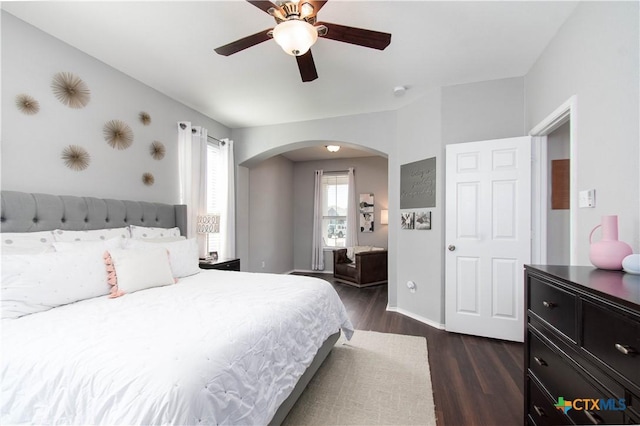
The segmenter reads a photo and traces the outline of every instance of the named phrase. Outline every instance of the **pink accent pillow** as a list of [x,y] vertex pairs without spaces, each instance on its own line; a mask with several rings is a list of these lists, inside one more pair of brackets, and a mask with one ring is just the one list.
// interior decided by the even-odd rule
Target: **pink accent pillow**
[[108,284],[112,286],[110,292],[110,298],[119,297],[126,294],[118,289],[117,281],[117,277],[115,269],[111,255],[108,251],[105,251],[104,256],[104,261],[106,266],[107,276],[107,280]]

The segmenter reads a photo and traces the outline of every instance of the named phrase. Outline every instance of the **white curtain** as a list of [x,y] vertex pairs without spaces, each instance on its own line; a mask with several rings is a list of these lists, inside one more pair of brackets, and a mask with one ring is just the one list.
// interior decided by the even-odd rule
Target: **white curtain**
[[347,218],[347,234],[345,243],[346,247],[353,247],[358,245],[358,238],[359,218],[358,214],[359,208],[359,201],[356,192],[354,168],[349,168],[348,173],[348,195]]
[[323,207],[322,184],[323,170],[315,170],[314,210],[313,228],[312,247],[312,265],[311,269],[320,271],[324,270],[324,266],[323,237],[322,233]]
[[190,122],[178,122],[179,174],[180,194],[180,204],[187,204],[187,238],[196,238],[198,242],[199,254],[202,258],[206,256],[206,242],[205,235],[200,235],[196,233],[197,223],[197,216],[206,213],[206,165],[207,129],[198,126],[192,127]]
[[221,179],[222,177],[221,188],[227,189],[222,192],[221,202],[220,241],[220,250],[219,257],[222,259],[235,258],[236,254],[235,245],[235,179],[234,146],[233,141],[228,139],[224,139],[225,144],[221,144],[220,149]]

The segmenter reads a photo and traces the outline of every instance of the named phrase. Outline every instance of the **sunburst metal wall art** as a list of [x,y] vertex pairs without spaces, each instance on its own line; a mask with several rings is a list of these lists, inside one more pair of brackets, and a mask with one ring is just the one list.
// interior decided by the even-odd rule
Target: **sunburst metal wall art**
[[159,160],[163,159],[166,153],[166,149],[163,143],[162,143],[158,141],[154,141],[150,146],[150,153],[152,157],[156,160]]
[[132,130],[126,123],[120,120],[111,120],[104,124],[103,131],[104,138],[111,147],[120,150],[128,148],[133,142],[134,135]]
[[142,175],[142,181],[145,185],[150,186],[154,184],[155,180],[153,174],[147,172]]
[[39,112],[40,108],[39,102],[31,96],[26,94],[20,94],[16,96],[16,105],[21,112],[28,115],[33,115]]
[[81,171],[85,169],[89,166],[90,160],[90,156],[88,152],[82,147],[77,145],[70,145],[65,147],[63,151],[61,156],[66,166],[73,170],[77,171]]
[[139,113],[139,118],[143,125],[149,125],[151,122],[151,117],[149,113],[143,111]]
[[72,108],[76,108],[76,109],[85,107],[90,102],[90,90],[84,81],[72,73],[68,72],[59,72],[54,77],[51,86],[54,94],[60,102]]

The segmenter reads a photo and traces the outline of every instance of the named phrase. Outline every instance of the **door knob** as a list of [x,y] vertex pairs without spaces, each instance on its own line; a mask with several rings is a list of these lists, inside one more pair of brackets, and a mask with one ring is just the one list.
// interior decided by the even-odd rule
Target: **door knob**
[[449,251],[455,251],[456,248],[455,245],[449,245],[448,248]]

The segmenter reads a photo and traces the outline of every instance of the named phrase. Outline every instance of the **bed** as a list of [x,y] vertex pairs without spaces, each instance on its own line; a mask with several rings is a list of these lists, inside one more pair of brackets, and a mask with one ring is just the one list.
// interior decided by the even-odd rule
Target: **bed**
[[[130,289],[118,248],[109,249],[118,271],[117,287],[107,284],[96,295],[78,290],[77,277],[96,269],[94,255],[116,240],[102,237],[127,228],[131,233],[178,229],[183,234],[186,227],[186,206],[2,191],[2,225],[3,245],[10,235],[16,245],[22,232],[48,236],[51,230],[74,241],[54,241],[55,253],[33,255],[3,250],[1,373],[1,424],[280,424],[341,333],[349,339],[354,329],[337,294],[327,282],[312,277],[205,270],[179,277],[177,283],[127,291],[124,296],[111,298],[115,288]],[[22,300],[11,285],[11,272],[24,277],[34,273],[36,262],[50,262],[51,271],[45,279],[57,284],[34,295]],[[164,237],[135,243],[144,247],[128,251],[146,256],[157,251],[156,247],[187,245],[189,240],[172,240]],[[180,250],[163,250],[173,267],[179,262],[171,256]],[[137,258],[136,271],[144,270],[147,277],[157,272],[143,269],[145,263]],[[67,296],[77,291],[79,299],[66,304]],[[51,305],[33,303],[41,296]],[[16,315],[5,298],[16,304]],[[101,235],[96,240],[85,235]],[[73,258],[68,267],[61,266]]]

